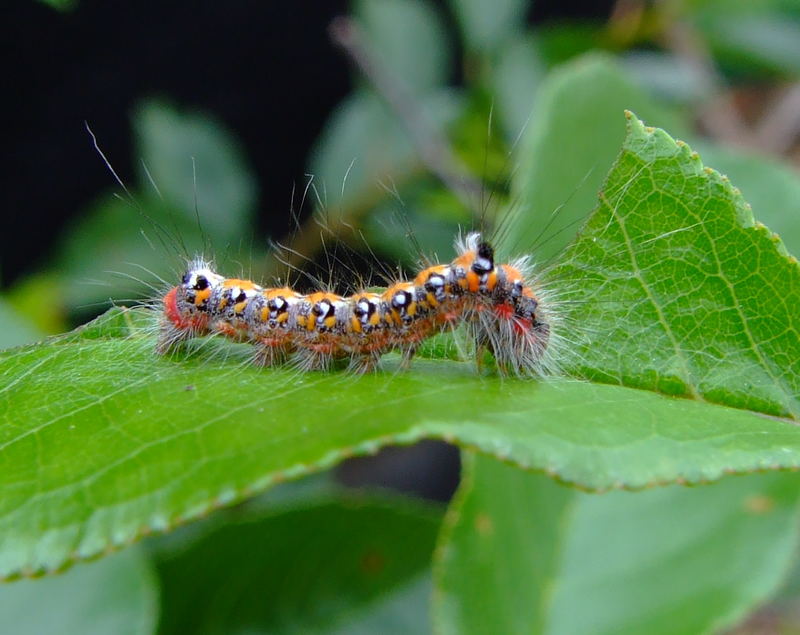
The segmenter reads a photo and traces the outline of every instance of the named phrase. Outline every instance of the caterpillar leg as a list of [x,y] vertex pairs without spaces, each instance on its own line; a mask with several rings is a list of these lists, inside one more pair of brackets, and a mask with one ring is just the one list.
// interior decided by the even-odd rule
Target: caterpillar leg
[[234,325],[222,320],[218,320],[211,326],[211,331],[224,336],[232,341],[241,342],[247,341],[247,334],[244,328],[240,325]]
[[289,349],[285,342],[272,339],[265,339],[257,342],[253,362],[256,366],[265,367],[269,367],[281,364],[287,360],[289,353]]
[[475,356],[476,370],[479,375],[483,372],[484,368],[484,364],[483,360],[485,353],[489,352],[489,347],[484,343],[476,342],[475,347]]
[[377,369],[380,358],[380,353],[374,351],[366,353],[354,355],[351,358],[348,366],[348,370],[356,374],[365,374],[375,372]]
[[401,358],[400,369],[404,371],[408,370],[410,367],[413,359],[419,347],[417,343],[403,347],[401,351],[402,356]]
[[305,347],[299,348],[292,356],[291,362],[298,369],[304,371],[328,371],[333,367],[334,356],[328,345],[323,347]]
[[181,343],[193,338],[197,335],[193,329],[182,329],[177,327],[171,322],[167,320],[162,320],[160,324],[158,337],[155,348],[155,352],[159,355],[165,355],[174,351]]

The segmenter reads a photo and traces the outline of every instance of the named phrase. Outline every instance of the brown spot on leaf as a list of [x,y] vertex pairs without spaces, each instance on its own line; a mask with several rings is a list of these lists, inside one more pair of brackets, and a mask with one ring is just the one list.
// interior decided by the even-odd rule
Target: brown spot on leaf
[[363,572],[368,575],[373,576],[379,575],[385,568],[386,562],[384,555],[380,552],[376,550],[371,550],[364,553],[360,562],[360,567]]
[[489,536],[493,531],[493,523],[490,517],[486,513],[482,513],[477,515],[474,522],[475,528],[480,535],[485,536]]
[[762,495],[755,495],[749,497],[744,500],[744,508],[746,512],[753,514],[763,514],[772,510],[775,505],[774,499],[770,497]]

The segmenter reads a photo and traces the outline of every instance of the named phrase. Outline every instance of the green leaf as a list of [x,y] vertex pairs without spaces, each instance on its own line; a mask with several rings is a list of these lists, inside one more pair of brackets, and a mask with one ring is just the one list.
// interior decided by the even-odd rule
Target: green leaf
[[527,127],[538,120],[538,114],[531,110],[545,72],[544,65],[539,56],[536,41],[531,37],[526,35],[510,40],[500,49],[495,67],[489,77],[490,85],[506,136],[512,145]]
[[[128,203],[108,194],[93,204],[66,235],[59,247],[53,268],[58,276],[58,291],[67,307],[75,311],[90,311],[92,315],[105,308],[115,299],[130,303],[137,300],[153,299],[165,286],[161,280],[174,279],[180,267],[186,266],[180,260],[181,246],[170,242],[171,238],[163,234]],[[195,224],[184,218],[169,223],[169,233],[180,233],[188,249],[201,247]],[[188,257],[194,253],[190,251],[183,256]],[[161,216],[161,220],[167,221],[166,216]]]
[[624,56],[621,60],[626,70],[637,83],[649,93],[667,101],[690,106],[704,99],[710,99],[716,89],[711,78],[693,63],[674,54],[651,51],[633,50]]
[[370,91],[362,90],[353,93],[340,103],[329,119],[312,153],[311,172],[322,200],[322,206],[329,215],[344,216],[353,206],[353,201],[366,191],[376,197],[377,191],[375,184],[388,175],[405,173],[410,171],[416,163],[410,142],[379,97]]
[[[460,230],[472,222],[473,212],[464,205],[452,191],[443,187],[440,181],[429,175],[414,178],[403,184],[400,194],[402,200],[390,195],[377,206],[373,207],[361,223],[364,239],[370,250],[385,262],[391,263],[389,273],[386,267],[378,267],[373,279],[377,285],[385,285],[387,279],[393,279],[395,270],[414,271],[422,258],[437,254],[451,254],[453,250],[453,240]],[[410,240],[398,240],[398,236],[410,236]],[[374,269],[374,263],[367,263]]]
[[61,635],[104,635],[111,633],[122,635],[145,635],[153,632],[157,619],[157,584],[151,566],[138,549],[132,549],[99,562],[79,565],[62,574],[37,580],[26,580],[0,586],[0,633],[11,635],[39,635],[47,633],[57,633]]
[[73,9],[77,6],[77,0],[38,0],[44,4],[45,4],[58,11],[65,12],[69,11]]
[[[407,132],[379,96],[365,89],[354,92],[342,102],[327,123],[312,154],[311,171],[316,191],[311,193],[312,200],[318,193],[321,210],[329,220],[342,219],[349,222],[354,216],[362,215],[386,195],[380,184],[387,185],[408,179],[410,175],[421,170],[420,162]],[[453,118],[460,106],[460,96],[448,89],[440,89],[420,99],[419,104],[426,115],[428,123],[440,128]]]
[[432,591],[432,586],[429,574],[423,574],[379,599],[373,607],[365,613],[352,616],[349,620],[326,632],[344,635],[372,635],[376,633],[390,633],[404,634],[411,633],[422,635],[430,632],[429,602]]
[[711,632],[733,624],[777,589],[789,567],[797,545],[798,495],[797,475],[775,474],[724,479],[713,486],[698,488],[671,487],[638,493],[616,492],[600,496],[578,493],[539,475],[526,473],[486,458],[476,457],[467,464],[465,479],[448,514],[438,553],[434,610],[435,623],[441,633],[650,633],[655,634]]
[[112,300],[129,302],[151,300],[165,289],[164,279],[174,279],[187,260],[202,252],[208,259],[216,254],[218,264],[240,268],[242,251],[257,262],[259,257],[249,245],[252,238],[249,224],[256,201],[255,180],[233,138],[221,125],[207,116],[196,113],[184,114],[161,102],[149,101],[141,104],[135,113],[134,124],[141,156],[140,186],[98,198],[65,236],[59,248],[54,267],[60,275],[60,291],[68,307],[77,312],[96,314],[100,308],[107,308]]
[[[549,275],[567,301],[564,325],[554,324],[553,344],[572,368],[600,380],[654,391],[566,380],[541,382],[477,376],[469,363],[417,360],[410,372],[396,373],[396,357],[387,356],[384,373],[362,377],[296,372],[289,368],[262,370],[247,365],[248,347],[215,340],[198,341],[189,357],[156,358],[153,354],[155,319],[148,311],[114,311],[72,335],[0,354],[0,576],[56,569],[69,560],[88,557],[249,496],[275,482],[325,469],[348,456],[433,435],[591,489],[639,488],[658,483],[710,481],[729,473],[800,467],[800,428],[788,421],[758,413],[795,415],[799,357],[794,307],[798,305],[798,267],[762,227],[754,226],[747,207],[730,185],[667,135],[631,120],[622,155],[609,177],[598,208],[564,262]],[[684,395],[693,399],[668,399],[655,392]]]
[[562,380],[538,384],[532,381],[476,377],[471,363],[417,360],[411,372],[397,373],[395,357],[387,360],[383,373],[360,377],[315,373],[300,375],[290,369],[259,370],[246,364],[248,347],[212,340],[198,342],[200,350],[188,357],[158,358],[153,354],[152,313],[143,310],[115,310],[71,335],[0,354],[0,576],[50,571],[70,560],[86,558],[126,544],[151,531],[161,531],[247,497],[274,483],[328,468],[345,457],[372,452],[388,443],[408,443],[423,437],[441,437],[590,488],[637,487],[680,480],[694,483],[716,479],[728,472],[800,467],[800,427],[749,412],[613,386]]
[[162,102],[150,101],[140,105],[135,113],[134,122],[143,167],[140,183],[149,183],[148,172],[166,203],[182,214],[184,220],[201,225],[208,235],[217,239],[215,244],[219,250],[240,239],[243,229],[248,226],[255,207],[257,193],[255,179],[235,139],[223,126],[207,115],[194,112],[182,113]]
[[501,244],[509,251],[532,252],[538,262],[547,261],[569,243],[587,214],[596,205],[597,193],[625,138],[625,124],[621,114],[625,109],[634,110],[649,121],[680,135],[685,128],[671,112],[660,107],[631,82],[619,66],[607,57],[594,54],[583,57],[552,72],[539,87],[533,108],[535,113],[521,142],[520,166],[514,173],[513,187],[518,206],[501,227]]
[[[796,307],[800,301],[800,267],[795,259],[788,257],[779,239],[763,226],[755,224],[749,206],[727,180],[702,164],[698,155],[660,130],[648,128],[630,114],[628,135],[622,152],[601,193],[599,206],[553,273],[553,279],[576,285],[565,293],[569,306],[566,329],[584,329],[585,339],[575,338],[570,346],[571,364],[583,375],[602,382],[615,383],[796,419],[800,413],[800,329]],[[603,332],[603,346],[597,345],[594,334]]]
[[711,4],[696,17],[697,27],[722,65],[733,70],[762,74],[773,73],[794,77],[800,74],[800,16],[795,3],[792,11],[767,10],[752,3],[741,3],[736,7],[730,7],[728,3],[715,2]]
[[794,254],[800,253],[800,177],[793,166],[775,159],[739,149],[727,148],[705,144],[697,149],[706,164],[714,166],[716,170],[730,178],[753,208],[756,219],[764,224],[779,235],[789,251]]
[[[33,329],[38,336],[26,340],[17,342],[16,345],[31,342],[44,336],[63,333],[69,329],[65,316],[63,292],[63,281],[57,273],[50,271],[40,271],[26,276],[14,283],[4,298],[9,306],[29,321],[28,327]],[[47,298],[47,302],[43,303],[41,298]]]
[[539,50],[543,59],[549,67],[554,67],[567,62],[581,55],[593,54],[604,46],[604,33],[598,23],[574,21],[555,22],[551,21],[534,32],[539,43]]
[[27,321],[4,299],[0,297],[0,349],[8,348],[35,341],[41,336],[37,329]]
[[379,72],[387,74],[392,82],[401,82],[404,88],[422,96],[445,83],[450,71],[450,55],[444,27],[439,16],[430,4],[416,0],[361,0],[355,4],[355,15],[365,34],[370,53],[380,65]]
[[163,609],[159,633],[292,632],[354,632],[371,624],[380,626],[380,632],[425,632],[427,628],[427,593],[430,587],[426,577],[441,515],[429,507],[404,501],[355,498],[290,506],[255,517],[247,517],[223,524],[196,540],[172,552],[159,552],[156,561],[161,580]]
[[[342,101],[329,119],[313,150],[310,165],[314,189],[310,194],[310,200],[335,235],[343,226],[358,225],[361,217],[387,197],[385,189],[402,183],[421,170],[421,163],[404,122],[400,121],[385,100],[369,88],[361,86]],[[402,92],[413,96],[420,125],[442,131],[460,110],[462,100],[458,91],[444,86],[450,72],[450,62],[445,30],[437,13],[426,3],[415,0],[363,0],[355,4],[355,18],[364,33],[364,43],[379,75]]]
[[746,623],[739,627],[744,633],[748,625],[761,623],[765,616],[774,626],[775,632],[782,633],[790,633],[797,632],[800,627],[800,616],[796,608],[798,596],[800,596],[800,561],[795,557],[791,564],[791,569],[779,590],[775,593],[767,604],[760,608],[749,617]]
[[450,0],[451,9],[458,20],[466,47],[472,50],[490,53],[497,49],[505,40],[521,31],[524,26],[525,14],[530,3],[526,0]]

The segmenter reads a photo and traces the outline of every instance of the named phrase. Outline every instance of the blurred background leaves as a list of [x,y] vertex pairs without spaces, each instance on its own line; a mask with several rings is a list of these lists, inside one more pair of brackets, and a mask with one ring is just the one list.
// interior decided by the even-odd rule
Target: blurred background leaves
[[[693,144],[707,164],[727,174],[753,207],[755,216],[781,235],[791,253],[800,252],[800,3],[793,0],[702,0],[576,4],[517,0],[362,0],[351,5],[318,2],[287,9],[234,2],[224,6],[101,7],[99,2],[14,2],[17,19],[5,22],[4,71],[20,95],[4,103],[10,164],[3,172],[7,239],[3,250],[0,346],[10,347],[79,325],[111,304],[155,299],[197,251],[213,255],[224,272],[267,280],[288,271],[274,256],[272,241],[288,246],[282,258],[326,281],[331,275],[325,253],[335,244],[348,280],[381,283],[379,272],[413,267],[421,254],[447,256],[459,227],[499,226],[509,251],[535,249],[537,260],[549,261],[571,239],[590,210],[623,138],[623,107]],[[239,510],[141,549],[76,567],[59,578],[16,583],[0,590],[2,632],[46,632],[52,623],[79,632],[151,632],[160,611],[162,632],[178,632],[187,577],[210,593],[205,613],[195,613],[197,632],[219,632],[226,615],[254,616],[242,633],[301,628],[347,632],[419,632],[426,623],[430,555],[440,513],[392,499],[311,501],[289,488],[289,507]],[[721,594],[697,609],[682,604],[686,632],[729,625],[778,586],[796,542],[796,514],[781,502],[797,484],[793,476],[744,477],[695,491],[672,488],[642,495],[675,511],[687,542],[669,557],[690,555],[696,541],[726,537],[745,563],[731,581],[708,581]],[[612,514],[638,495],[588,496],[527,474],[487,465],[469,467],[509,481],[523,506],[541,496],[576,499],[584,513],[567,528],[555,526],[558,512],[517,531],[518,553],[549,553],[548,542],[580,531],[615,537],[637,526],[624,513]],[[478,582],[461,591],[460,601],[440,593],[483,577],[469,558],[439,581],[438,627],[459,632],[465,598],[487,601]],[[789,584],[779,599],[739,627],[741,632],[780,632],[798,626],[796,585]],[[321,570],[319,593],[301,599],[289,553],[303,536],[320,550],[299,562],[308,571]],[[193,574],[220,554],[232,552],[240,576],[223,592]],[[722,519],[744,515],[748,521],[707,536],[690,507],[707,496]],[[574,628],[589,614],[569,602],[550,606],[550,614],[535,630],[552,632],[569,617]],[[755,520],[738,503],[742,493],[766,486],[781,493]],[[587,580],[585,567],[570,576],[559,570],[560,602],[590,584],[600,590],[609,578]],[[391,462],[395,472],[417,471],[421,479],[442,454]],[[95,153],[82,121],[86,119],[128,191],[119,186]],[[478,509],[474,525],[455,526],[469,545],[486,526]],[[493,498],[489,489],[486,512],[519,515],[519,507]],[[526,579],[492,580],[509,603]],[[349,31],[330,38],[326,30],[334,16],[350,14]],[[540,228],[513,228],[520,208],[541,218]],[[384,567],[367,590],[352,567]],[[649,580],[675,573],[666,557],[662,568],[650,561]],[[238,583],[253,589],[280,589],[278,594],[241,593],[229,601]],[[356,483],[374,482],[383,460],[378,458]],[[379,541],[381,557],[363,559],[369,536]],[[597,596],[602,609],[612,614],[619,601]],[[766,563],[751,580],[745,564]],[[23,39],[37,32],[38,48]]]

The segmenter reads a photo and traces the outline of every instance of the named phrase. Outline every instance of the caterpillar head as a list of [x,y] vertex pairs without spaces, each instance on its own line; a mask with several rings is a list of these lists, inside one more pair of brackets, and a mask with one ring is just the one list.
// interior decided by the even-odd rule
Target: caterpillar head
[[203,330],[204,324],[208,322],[209,301],[213,293],[222,285],[224,278],[213,272],[205,262],[197,262],[192,264],[183,276],[180,285],[172,288],[164,298],[165,314],[168,320],[178,329],[186,329]]

